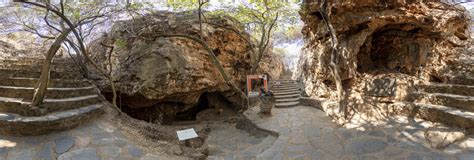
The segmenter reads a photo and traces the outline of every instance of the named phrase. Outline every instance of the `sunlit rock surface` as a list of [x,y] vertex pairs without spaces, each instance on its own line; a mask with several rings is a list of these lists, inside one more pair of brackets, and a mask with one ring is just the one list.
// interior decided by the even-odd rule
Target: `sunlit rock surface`
[[[48,49],[50,45],[50,41],[43,43],[43,40],[39,39],[36,35],[30,33],[24,32],[16,32],[12,33],[5,34],[0,36],[0,59],[10,59],[33,58],[44,58],[44,54],[46,54]],[[65,56],[61,50],[57,53],[57,57]]]
[[[174,112],[186,110],[197,104],[203,93],[216,93],[225,97],[229,101],[240,106],[241,100],[235,92],[231,91],[213,63],[208,53],[203,46],[196,42],[185,38],[165,38],[156,36],[164,34],[187,34],[197,37],[199,36],[199,23],[196,14],[188,15],[164,13],[157,13],[156,15],[137,18],[135,22],[131,21],[126,21],[115,24],[111,32],[94,42],[89,49],[102,68],[110,71],[108,60],[109,49],[102,46],[101,42],[114,45],[115,49],[112,53],[112,74],[117,83],[118,90],[121,94],[122,103],[132,108],[155,107],[167,103],[173,103]],[[238,85],[243,89],[245,78],[250,70],[250,45],[233,31],[203,23],[203,37],[215,54],[234,83]],[[282,70],[283,65],[280,58],[265,55],[259,73],[268,73],[272,76],[280,76],[278,70]],[[208,21],[243,32],[243,27],[233,19],[207,17]],[[110,92],[107,86],[101,85],[104,93]],[[249,37],[248,33],[242,36]]]
[[[337,58],[344,87],[359,86],[356,88],[363,88],[367,82],[363,79],[373,79],[384,78],[380,75],[400,74],[410,76],[401,81],[412,78],[420,78],[426,81],[463,84],[472,83],[473,71],[473,52],[468,50],[470,34],[469,29],[469,14],[463,7],[449,5],[438,2],[415,2],[391,1],[382,3],[367,0],[363,1],[351,0],[337,3],[330,0],[329,12],[332,23],[337,33],[340,47],[340,54]],[[315,97],[335,97],[335,86],[328,66],[330,60],[331,46],[331,39],[319,11],[319,1],[307,2],[300,12],[305,25],[303,31],[305,38],[305,45],[301,55],[295,76],[299,78],[305,86],[305,90],[308,95]]]

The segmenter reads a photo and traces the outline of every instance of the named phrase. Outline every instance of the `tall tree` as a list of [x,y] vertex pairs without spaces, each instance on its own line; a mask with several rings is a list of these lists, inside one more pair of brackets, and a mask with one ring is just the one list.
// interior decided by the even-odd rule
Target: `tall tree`
[[[46,14],[44,19],[46,24],[51,28],[60,33],[60,35],[54,39],[55,41],[48,51],[47,58],[42,68],[40,79],[35,87],[32,103],[33,106],[38,106],[43,102],[44,96],[48,85],[52,58],[56,53],[59,48],[60,44],[66,41],[68,34],[72,31],[74,39],[75,39],[72,45],[78,46],[81,55],[83,55],[87,61],[91,63],[101,73],[106,77],[110,78],[106,72],[100,69],[88,56],[84,41],[87,35],[90,35],[90,32],[83,32],[79,27],[93,22],[99,18],[106,17],[107,13],[113,13],[106,5],[99,5],[102,6],[94,11],[96,12],[86,12],[88,13],[81,12],[81,7],[85,7],[84,5],[94,6],[94,3],[82,3],[74,7],[63,2],[62,0],[56,4],[51,4],[49,1],[45,2],[33,2],[18,0],[13,1],[16,2],[20,2],[26,4],[25,7],[34,6],[45,10]],[[48,18],[51,12],[55,18],[59,19],[59,27],[50,23],[50,18]],[[115,85],[111,84],[112,88]],[[115,102],[114,105],[116,107]]]
[[[252,35],[251,39],[244,38],[249,44],[252,48],[251,50],[252,54],[251,59],[251,73],[256,73],[257,69],[259,68],[259,64],[265,54],[271,46],[271,42],[274,30],[277,26],[277,24],[280,14],[284,14],[289,13],[287,7],[288,3],[282,2],[263,0],[265,1],[257,1],[250,4],[230,5],[219,10],[213,11],[208,14],[223,15],[227,15],[232,17],[236,19],[240,22],[245,24],[246,28]],[[221,26],[218,24],[208,23],[212,25]],[[242,35],[244,33],[238,33]]]

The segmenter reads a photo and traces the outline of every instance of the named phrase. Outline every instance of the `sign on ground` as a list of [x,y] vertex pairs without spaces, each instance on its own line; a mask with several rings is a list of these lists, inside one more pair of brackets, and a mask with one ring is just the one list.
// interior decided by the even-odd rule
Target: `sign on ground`
[[193,128],[189,128],[191,129],[188,129],[177,131],[177,134],[179,141],[190,139],[198,137],[198,136],[194,129]]

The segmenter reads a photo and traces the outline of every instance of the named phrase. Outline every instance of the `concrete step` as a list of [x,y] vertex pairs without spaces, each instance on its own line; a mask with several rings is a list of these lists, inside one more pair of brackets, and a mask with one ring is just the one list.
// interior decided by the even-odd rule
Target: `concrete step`
[[283,102],[295,102],[299,101],[300,98],[296,97],[297,98],[282,98],[276,99],[277,104],[278,103]]
[[[31,58],[21,58],[19,59],[0,59],[0,64],[17,64],[34,65],[40,65],[44,63],[45,59]],[[73,60],[69,58],[65,59],[61,58],[62,59],[56,58],[54,58],[52,63],[53,65],[56,64],[60,65],[63,64],[70,64],[75,62]]]
[[473,111],[474,113],[474,97],[450,94],[442,93],[433,93],[420,92],[416,93],[413,93],[414,102],[419,103],[423,103],[437,105],[443,105],[457,108],[463,110],[469,111]]
[[421,103],[401,102],[397,102],[392,105],[394,105],[402,108],[405,114],[410,117],[417,117],[425,119],[430,121],[443,123],[451,126],[455,126],[467,129],[472,134],[474,130],[474,112],[464,111],[466,110],[460,110],[456,108],[440,105],[425,104]]
[[[84,87],[91,86],[92,84],[86,80],[84,79],[50,79],[48,87],[65,88]],[[14,77],[0,77],[0,86],[8,86],[29,87],[35,87],[38,80],[38,78],[34,78]]]
[[42,116],[36,117],[32,117],[24,116],[16,114],[8,113],[0,113],[0,130],[0,134],[4,134],[20,136],[26,136],[39,135],[48,133],[56,131],[61,131],[73,128],[85,123],[103,114],[103,104],[95,104],[79,108],[56,112],[53,112]]
[[[32,71],[24,70],[6,69],[0,69],[0,73],[1,77],[20,77],[39,78],[41,74],[41,72],[39,71]],[[51,75],[50,77],[54,79],[83,79],[83,77],[81,73],[79,72],[63,72],[51,71]]]
[[280,89],[289,88],[298,88],[298,85],[273,85],[272,88]]
[[299,101],[295,101],[297,102],[286,102],[276,103],[275,106],[277,108],[283,108],[294,107],[299,105]]
[[298,87],[298,85],[294,84],[290,84],[292,85],[289,84],[287,85],[273,85],[270,87],[275,88],[283,88],[294,87]]
[[296,94],[300,94],[300,92],[299,91],[295,91],[283,92],[278,92],[274,91],[273,93],[275,96],[288,95]]
[[299,92],[299,89],[297,88],[285,88],[281,89],[273,89],[274,92]]
[[[97,91],[94,86],[87,86],[89,87],[67,88],[48,88],[45,96],[47,99],[66,98],[76,97],[85,95],[89,95],[98,94]],[[33,95],[34,91],[34,87],[24,87],[4,86],[0,86],[0,97],[16,98],[20,98],[31,99]]]
[[56,99],[44,99],[44,103],[37,107],[31,107],[31,99],[18,98],[14,98],[0,97],[0,112],[18,114],[24,116],[40,116],[48,114],[54,112],[63,111],[80,108],[86,106],[98,103],[102,101],[98,94],[82,96],[77,97]]
[[[26,64],[4,64],[0,63],[0,69],[8,69],[25,70],[40,71],[42,67],[42,63],[41,65],[32,64],[34,65]],[[76,71],[80,71],[80,68],[73,64],[69,64],[69,63],[67,64],[53,64],[51,68],[52,71],[71,71],[75,72]]]
[[419,84],[420,87],[423,92],[434,93],[445,93],[461,95],[470,96],[474,96],[474,86],[470,85],[449,84],[437,83],[425,83],[423,84]]
[[449,82],[451,83],[463,85],[469,85],[474,86],[474,77],[468,76],[463,76],[461,77],[455,77]]
[[298,94],[283,95],[275,95],[274,98],[278,99],[291,98],[295,98],[300,96],[299,92]]
[[292,81],[284,81],[279,83],[277,82],[273,82],[270,84],[276,85],[280,84],[281,85],[294,84],[298,84],[296,82]]

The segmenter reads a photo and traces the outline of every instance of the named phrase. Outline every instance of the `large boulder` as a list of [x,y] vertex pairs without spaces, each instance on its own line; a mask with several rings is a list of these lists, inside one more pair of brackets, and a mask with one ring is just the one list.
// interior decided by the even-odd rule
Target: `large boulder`
[[[381,2],[370,0],[351,0],[340,2],[329,0],[329,15],[339,41],[339,54],[337,58],[337,64],[340,68],[340,73],[344,87],[349,88],[365,82],[361,79],[377,79],[376,75],[391,74],[399,74],[418,77],[427,81],[453,82],[458,81],[459,77],[473,76],[473,68],[470,59],[463,61],[463,57],[472,56],[466,48],[469,44],[469,15],[463,7],[450,5],[434,0],[429,2],[401,1],[387,1]],[[295,75],[305,84],[305,90],[309,96],[335,97],[334,80],[330,73],[329,65],[332,48],[330,34],[322,20],[319,1],[313,0],[305,3],[300,13],[305,24],[303,31],[305,38],[305,43]]]
[[[236,106],[240,106],[241,100],[236,92],[232,90],[225,81],[205,48],[199,43],[188,38],[163,37],[159,35],[187,35],[199,37],[200,27],[197,15],[177,14],[161,12],[156,14],[121,22],[114,24],[111,31],[91,44],[89,49],[99,66],[105,70],[110,71],[108,56],[110,50],[102,44],[114,45],[114,49],[111,53],[112,57],[112,75],[117,84],[117,89],[120,94],[121,103],[133,109],[162,106],[166,104],[173,104],[173,110],[170,114],[187,110],[202,102],[206,92],[212,95],[217,94],[224,97]],[[243,26],[231,18],[225,17],[218,18],[210,16],[206,17],[207,21],[225,28],[203,23],[203,38],[215,54],[233,83],[244,89],[245,78],[250,69],[250,53],[251,46],[235,32],[226,28],[232,28],[243,33],[243,36],[250,37],[244,31]],[[107,82],[102,78],[97,82],[104,93],[110,93],[109,87],[99,82]],[[279,61],[271,57],[264,59],[262,63],[271,66],[273,62],[279,65]],[[262,73],[272,69],[275,67],[263,67]],[[277,75],[279,73],[271,73]]]

